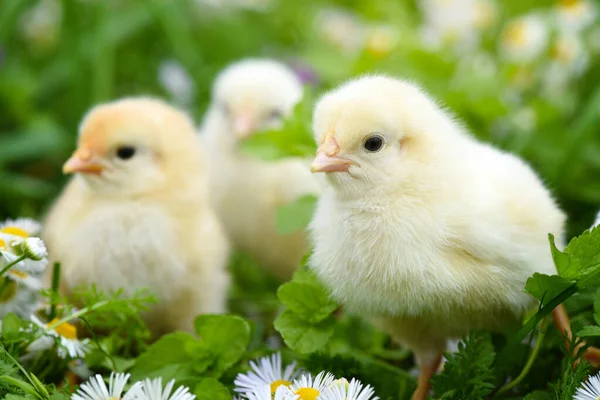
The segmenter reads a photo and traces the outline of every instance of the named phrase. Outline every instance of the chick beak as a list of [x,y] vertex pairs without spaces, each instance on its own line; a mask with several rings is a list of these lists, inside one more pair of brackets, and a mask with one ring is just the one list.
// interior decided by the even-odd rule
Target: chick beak
[[233,131],[236,137],[241,140],[249,136],[253,132],[254,128],[254,122],[252,117],[249,112],[244,112],[235,116],[233,122]]
[[337,156],[340,150],[339,146],[332,134],[328,134],[322,144],[317,151],[317,154],[311,166],[311,172],[347,172],[352,164],[352,161],[341,157]]
[[93,153],[89,150],[85,148],[82,148],[75,151],[71,157],[65,162],[62,169],[64,174],[77,173],[82,173],[89,174],[98,175],[104,170],[104,166],[94,160]]

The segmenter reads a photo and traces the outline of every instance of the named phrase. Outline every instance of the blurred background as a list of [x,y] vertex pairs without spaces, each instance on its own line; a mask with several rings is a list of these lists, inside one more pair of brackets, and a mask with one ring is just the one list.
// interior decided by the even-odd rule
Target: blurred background
[[1,0],[0,5],[0,218],[23,216],[40,217],[65,182],[59,168],[74,148],[78,124],[85,111],[95,104],[123,96],[141,94],[161,96],[188,110],[199,123],[208,101],[213,78],[226,64],[244,57],[263,56],[276,58],[291,64],[305,81],[319,92],[365,72],[383,72],[415,80],[456,113],[477,136],[524,157],[541,173],[569,215],[571,236],[588,227],[600,205],[600,27],[595,2],[583,0],[363,0],[335,1],[313,0]]

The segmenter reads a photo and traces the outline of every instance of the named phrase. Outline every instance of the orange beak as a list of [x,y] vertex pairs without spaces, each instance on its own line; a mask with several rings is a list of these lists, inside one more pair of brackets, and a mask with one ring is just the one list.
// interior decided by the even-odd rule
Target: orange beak
[[317,154],[311,166],[311,172],[348,172],[349,168],[354,163],[350,160],[337,156],[340,150],[339,146],[333,135],[335,134],[331,130],[326,136],[324,141],[317,151]]
[[81,173],[98,175],[104,170],[104,166],[97,162],[93,160],[93,154],[88,148],[82,148],[75,151],[71,157],[65,162],[62,169],[64,174],[77,173]]
[[234,116],[233,125],[233,131],[235,135],[238,139],[243,139],[249,136],[253,132],[255,128],[255,124],[252,117],[250,112],[246,111],[242,111]]

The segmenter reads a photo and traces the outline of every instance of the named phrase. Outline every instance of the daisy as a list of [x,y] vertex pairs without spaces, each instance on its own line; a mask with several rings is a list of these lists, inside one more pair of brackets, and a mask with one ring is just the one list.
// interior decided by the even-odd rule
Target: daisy
[[374,56],[382,57],[392,52],[399,42],[399,34],[394,28],[390,26],[379,25],[373,27],[370,29],[366,39],[366,50]]
[[11,269],[7,271],[7,275],[9,279],[20,284],[21,285],[33,291],[39,291],[42,287],[42,283],[40,279],[24,272],[15,269]]
[[365,28],[362,22],[353,14],[341,8],[329,8],[320,11],[316,17],[316,28],[325,41],[347,54],[354,54],[363,48],[365,37]]
[[600,373],[591,377],[585,382],[582,385],[577,391],[573,399],[574,400],[597,400],[600,396]]
[[339,384],[334,384],[317,398],[320,400],[379,400],[379,397],[375,396],[373,388],[369,385],[365,386],[354,378],[349,382],[345,379],[339,380]]
[[49,327],[54,325],[58,320],[56,318],[45,325],[39,318],[32,314],[31,321],[38,326],[43,329],[45,336],[36,340],[29,345],[28,350],[32,351],[48,349],[53,346],[53,342],[47,339],[57,338],[59,341],[58,355],[62,358],[80,358],[84,357],[86,353],[90,351],[89,346],[89,339],[79,340],[78,341],[76,327],[66,322],[59,325],[50,330]]
[[33,219],[27,218],[20,218],[13,220],[14,219],[9,219],[0,224],[0,232],[3,233],[21,237],[21,238],[25,238],[38,235],[41,231],[41,224]]
[[179,387],[171,394],[175,381],[174,379],[168,382],[163,391],[162,378],[160,377],[151,380],[147,379],[141,382],[142,384],[139,391],[136,395],[135,400],[194,400],[196,396],[190,393],[188,387],[182,386]]
[[9,313],[13,313],[24,319],[28,319],[34,312],[37,306],[39,294],[35,291],[30,290],[25,287],[21,287],[14,281],[9,280],[4,284],[0,286],[0,318],[4,318]]
[[[279,386],[276,391],[272,394],[271,387],[268,383],[255,389],[251,392],[245,394],[248,400],[298,400],[299,396],[293,393],[285,386]],[[240,400],[242,398],[237,398]]]
[[256,388],[260,387],[265,384],[270,385],[273,394],[278,387],[283,385],[287,387],[291,385],[292,381],[298,375],[295,362],[285,367],[285,371],[282,368],[281,354],[279,352],[270,356],[264,357],[258,360],[258,364],[250,360],[251,371],[246,374],[239,373],[234,382],[236,392],[241,393],[250,392]]
[[299,379],[295,380],[289,387],[289,391],[294,394],[299,396],[299,400],[314,400],[321,399],[321,395],[327,390],[331,388],[334,383],[335,376],[328,372],[322,371],[314,378],[309,374],[305,374]]
[[[44,271],[48,263],[45,247],[42,241],[37,238],[29,238],[23,239],[22,237],[0,232],[0,269],[4,268],[10,264],[15,263],[12,268],[27,273],[39,274]],[[18,262],[16,262],[24,256],[28,257],[33,256],[39,259],[26,258]]]
[[183,104],[189,104],[195,96],[196,90],[195,83],[183,66],[178,62],[174,60],[166,60],[161,63],[158,70],[158,78],[161,85],[169,94],[174,99]]
[[556,10],[557,23],[561,30],[570,31],[580,31],[591,25],[596,20],[597,14],[597,10],[595,5],[590,0],[560,0],[557,5]]
[[109,383],[108,388],[100,374],[95,375],[86,382],[80,385],[77,391],[72,395],[71,400],[133,400],[138,399],[141,393],[141,382],[137,382],[129,389],[125,395],[121,397],[126,384],[130,377],[130,374],[118,373],[112,372],[109,379]]
[[529,63],[535,59],[546,49],[548,41],[548,28],[544,20],[538,15],[531,14],[520,17],[509,22],[505,27],[501,35],[500,50],[505,59],[511,62],[518,63]]

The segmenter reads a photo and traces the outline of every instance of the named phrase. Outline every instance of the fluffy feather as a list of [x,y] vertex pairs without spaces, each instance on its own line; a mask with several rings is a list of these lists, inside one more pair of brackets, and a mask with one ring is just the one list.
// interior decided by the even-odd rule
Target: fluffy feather
[[[62,263],[62,290],[69,295],[76,286],[93,283],[103,290],[124,288],[129,292],[141,288],[149,288],[157,294],[161,302],[145,316],[155,335],[178,329],[192,331],[193,318],[199,313],[224,313],[229,278],[225,270],[228,253],[227,240],[209,200],[203,151],[197,146],[194,125],[186,115],[157,100],[142,98],[129,98],[93,108],[85,117],[81,125],[77,151],[65,165],[66,172],[81,172],[73,177],[48,214],[43,235],[53,260]],[[121,160],[117,152],[125,147],[133,148],[135,153],[129,158]]]
[[275,61],[250,59],[239,62],[225,69],[216,79],[213,90],[213,98],[201,130],[203,139],[208,147],[211,176],[211,191],[215,205],[233,246],[250,254],[266,268],[282,279],[289,278],[308,249],[305,232],[301,231],[288,235],[278,234],[275,224],[275,218],[278,207],[291,202],[304,194],[318,193],[318,186],[309,171],[309,163],[304,160],[293,158],[272,162],[263,161],[240,153],[237,146],[239,141],[261,129],[278,126],[302,97],[302,87],[292,71]]
[[[337,299],[351,310],[371,317],[401,343],[413,350],[421,367],[433,367],[450,337],[459,337],[476,328],[499,330],[535,304],[534,299],[523,291],[526,279],[535,272],[555,274],[547,238],[548,233],[563,238],[565,217],[537,175],[519,158],[479,142],[417,86],[400,80],[374,75],[352,81],[327,94],[315,105],[314,134],[320,148],[312,170],[319,171],[336,170],[327,174],[327,184],[309,228],[314,246],[311,266]],[[365,149],[366,140],[374,135],[383,138],[383,147],[374,153]],[[425,378],[414,398],[425,398],[427,382]]]

